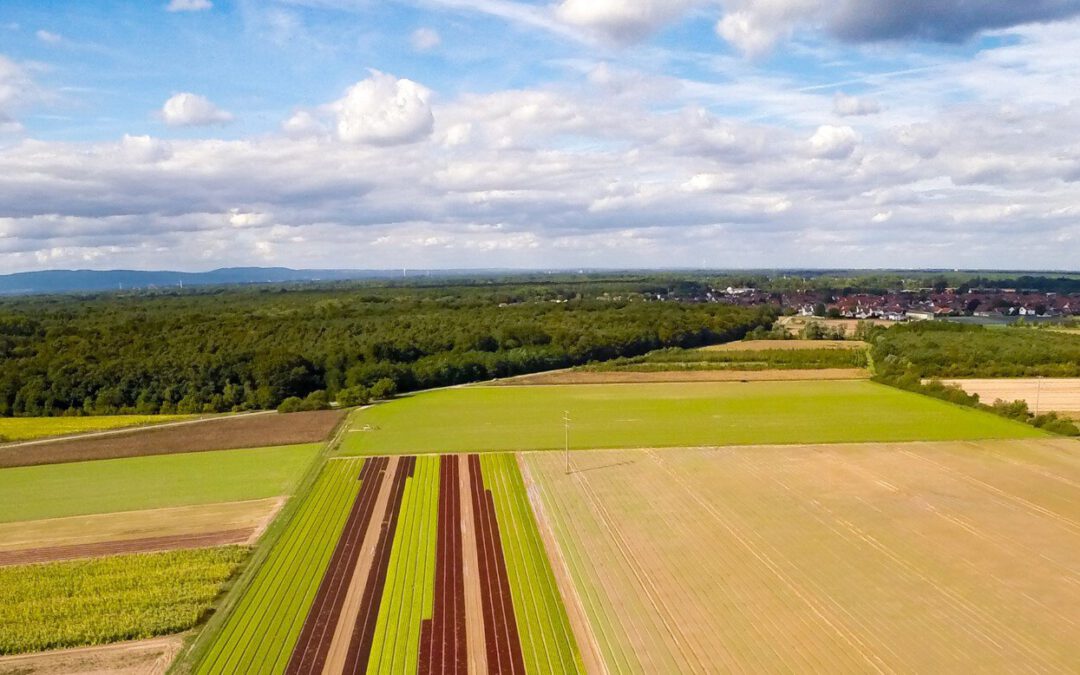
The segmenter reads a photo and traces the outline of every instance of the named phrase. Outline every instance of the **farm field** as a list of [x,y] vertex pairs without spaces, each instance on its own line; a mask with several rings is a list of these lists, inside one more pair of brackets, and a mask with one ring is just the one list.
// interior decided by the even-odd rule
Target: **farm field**
[[967,379],[943,380],[944,383],[958,385],[968,392],[978,394],[981,402],[991,404],[998,399],[1009,401],[1023,400],[1027,402],[1029,409],[1034,412],[1037,404],[1039,412],[1055,411],[1074,416],[1080,414],[1080,378],[1000,378],[998,379]]
[[117,553],[142,552],[232,544],[252,544],[276,513],[284,501],[285,497],[272,497],[266,499],[185,506],[6,523],[0,523],[0,565],[69,559]]
[[595,641],[609,672],[1017,672],[1027,670],[1075,673],[1080,667],[1080,622],[1080,442],[1064,439],[1016,441],[749,447],[652,451],[600,451],[574,454],[574,473],[565,476],[561,455],[529,452],[520,459],[543,529],[550,527],[565,568],[555,576],[589,619],[590,629],[577,642]]
[[187,420],[195,417],[184,415],[115,415],[109,416],[58,417],[0,417],[0,438],[9,441],[21,441],[73,434],[110,430]]
[[158,428],[148,428],[96,436],[67,438],[0,447],[0,468],[156,455],[305,444],[325,441],[343,417],[344,411],[329,410],[297,413],[285,415],[275,413],[242,415],[218,417]]
[[329,672],[431,673],[487,672],[489,667],[503,672],[580,672],[580,658],[512,456],[473,456],[379,457],[363,460],[331,460],[232,613],[209,642],[195,670],[200,673],[253,672],[278,673]]
[[345,455],[432,452],[507,451],[561,449],[564,443],[563,413],[568,410],[572,418],[571,445],[574,449],[734,445],[747,444],[977,439],[982,438],[1034,438],[1046,435],[1026,425],[866,381],[756,382],[547,386],[541,387],[466,387],[414,395],[354,412],[341,449]]
[[304,445],[102,460],[89,462],[0,469],[0,523],[190,505],[261,499],[289,494],[323,446]]
[[704,382],[768,382],[813,380],[820,381],[870,379],[870,372],[861,368],[826,368],[828,369],[738,370],[667,370],[645,372],[637,371],[608,371],[564,370],[510,378],[493,382],[485,386],[500,386],[581,385]]
[[704,351],[762,351],[785,350],[849,349],[864,349],[869,345],[865,342],[856,340],[743,340],[708,346],[700,349]]
[[152,637],[180,632],[194,626],[202,617],[227,580],[236,572],[248,551],[242,546],[111,557],[81,561],[0,567],[0,655]]
[[143,675],[163,673],[181,648],[183,640],[179,635],[113,644],[0,657],[0,675],[70,675],[74,674],[123,675]]

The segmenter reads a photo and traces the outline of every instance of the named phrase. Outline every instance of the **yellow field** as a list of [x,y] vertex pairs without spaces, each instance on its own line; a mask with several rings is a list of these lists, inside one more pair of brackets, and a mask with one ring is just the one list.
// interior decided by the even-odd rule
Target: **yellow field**
[[[814,317],[790,316],[792,317],[782,317],[778,320],[778,324],[785,327],[790,334],[797,335],[810,322],[818,323],[829,329],[843,328],[848,336],[853,334],[860,321],[856,319],[829,319]],[[888,327],[896,323],[879,319],[864,320],[871,325]]]
[[110,416],[58,417],[16,418],[0,418],[0,437],[9,441],[22,441],[48,437],[108,430],[191,419],[195,416],[183,415],[118,415]]
[[782,350],[840,349],[859,349],[868,347],[866,342],[855,340],[752,340],[732,342],[701,348],[705,351],[749,351]]
[[551,553],[566,597],[589,619],[578,623],[578,643],[599,652],[612,673],[673,672],[1080,672],[1080,442],[1055,440],[588,452],[573,455],[574,473],[565,476],[561,454],[534,453],[520,456],[542,528],[549,526],[558,545]]
[[1007,401],[1025,400],[1032,412],[1056,411],[1071,416],[1080,415],[1080,378],[1030,378],[1024,379],[1008,378],[998,379],[961,379],[944,382],[961,386],[966,392],[979,394],[981,402],[990,404],[999,399]]

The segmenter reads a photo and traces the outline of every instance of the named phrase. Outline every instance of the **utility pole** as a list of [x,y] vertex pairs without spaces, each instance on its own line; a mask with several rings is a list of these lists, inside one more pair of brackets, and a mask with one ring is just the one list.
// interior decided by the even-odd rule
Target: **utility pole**
[[565,465],[565,471],[566,475],[569,475],[571,471],[570,462],[570,458],[569,439],[571,419],[570,416],[569,411],[564,411],[564,430],[565,434],[564,441]]

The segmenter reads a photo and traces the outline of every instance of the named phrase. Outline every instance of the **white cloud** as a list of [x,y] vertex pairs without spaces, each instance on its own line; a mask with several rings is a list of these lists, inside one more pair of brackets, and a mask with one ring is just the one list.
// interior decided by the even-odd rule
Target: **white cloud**
[[166,11],[173,12],[178,12],[199,11],[212,9],[213,5],[210,0],[171,0],[166,7]]
[[434,117],[429,103],[430,91],[418,83],[373,70],[371,77],[356,84],[347,91],[344,97],[330,106],[336,113],[336,125],[338,137],[347,142],[377,145],[392,145],[415,142],[431,135],[434,125]]
[[176,127],[184,127],[207,126],[225,124],[230,122],[235,118],[232,114],[219,108],[205,97],[191,93],[185,92],[174,95],[165,102],[160,112],[161,119],[169,126]]
[[422,27],[414,30],[410,37],[410,42],[414,50],[421,52],[426,52],[436,48],[441,44],[441,37],[437,31],[426,27]]
[[846,95],[842,92],[837,92],[834,97],[833,106],[833,113],[839,116],[863,116],[876,114],[881,112],[881,105],[875,100],[869,98]]
[[692,6],[700,4],[701,0],[562,0],[555,9],[556,16],[566,23],[595,32],[616,43],[625,44],[639,40],[653,33],[685,13]]
[[63,37],[56,33],[42,29],[35,32],[35,37],[41,42],[48,44],[58,44],[63,41]]
[[808,142],[811,153],[815,157],[827,159],[845,159],[851,155],[859,141],[859,135],[850,126],[843,126],[823,125],[818,128]]
[[295,137],[300,137],[318,135],[326,133],[326,127],[312,112],[305,110],[301,110],[296,112],[282,124],[282,129],[289,135]]
[[0,54],[0,133],[16,133],[22,131],[23,127],[15,118],[15,111],[24,107],[40,97],[36,86],[23,66]]

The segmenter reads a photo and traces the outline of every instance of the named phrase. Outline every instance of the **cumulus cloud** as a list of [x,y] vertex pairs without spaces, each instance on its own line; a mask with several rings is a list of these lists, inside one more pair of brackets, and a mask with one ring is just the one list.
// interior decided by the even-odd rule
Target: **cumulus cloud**
[[881,105],[875,100],[869,98],[847,95],[842,92],[837,92],[834,97],[833,106],[833,113],[839,116],[863,116],[876,114],[881,112]]
[[410,37],[410,42],[414,50],[421,52],[426,52],[436,48],[441,44],[441,37],[437,31],[426,27],[415,29]]
[[352,86],[341,99],[330,106],[336,114],[336,127],[338,138],[346,142],[376,145],[395,145],[415,142],[427,137],[433,132],[434,118],[429,101],[431,92],[418,83],[373,70],[370,77]]
[[173,12],[179,12],[200,11],[212,9],[213,5],[210,0],[171,0],[166,7],[166,11]]
[[611,41],[622,44],[630,43],[646,37],[683,14],[691,7],[700,4],[701,0],[562,0],[555,9],[557,17],[566,23],[595,32]]
[[851,156],[860,139],[856,131],[848,126],[823,125],[818,128],[808,141],[809,148],[813,156],[826,159],[845,159]]
[[170,127],[187,127],[208,126],[226,124],[234,120],[234,116],[230,113],[221,109],[204,97],[193,93],[184,92],[174,95],[165,102],[160,112],[161,119]]
[[852,42],[913,39],[946,42],[959,42],[985,30],[1011,27],[1029,23],[1051,21],[1080,15],[1080,0],[1030,0],[1023,2],[1012,0],[880,0],[723,0],[725,13],[716,26],[718,34],[743,52],[753,56],[766,52],[800,26],[822,29],[836,38]]

